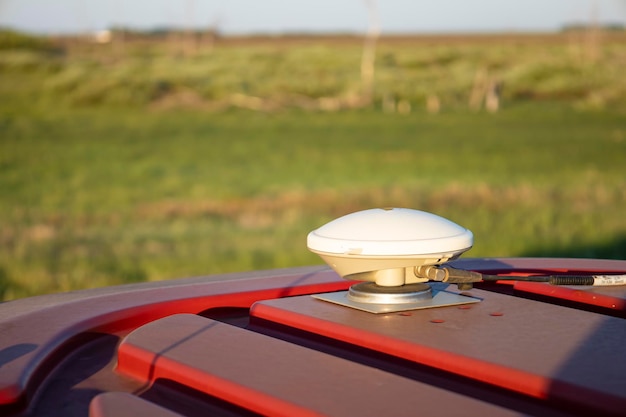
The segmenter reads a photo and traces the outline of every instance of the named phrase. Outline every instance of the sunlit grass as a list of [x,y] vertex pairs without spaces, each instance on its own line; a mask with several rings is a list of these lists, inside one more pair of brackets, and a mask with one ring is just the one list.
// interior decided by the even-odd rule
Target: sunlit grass
[[[318,107],[318,99],[354,97],[362,92],[360,73],[362,42],[357,39],[351,41],[326,39],[295,42],[279,38],[272,42],[232,45],[225,41],[210,49],[201,49],[190,55],[173,52],[170,45],[156,41],[128,43],[124,46],[69,43],[55,49],[36,38],[20,48],[5,49],[0,36],[0,69],[5,77],[18,78],[25,72],[33,75],[29,80],[35,100],[74,106],[188,107],[214,110],[241,105],[241,96],[261,100],[261,108]],[[448,42],[444,38],[430,42],[422,40],[399,42],[383,38],[376,49],[374,101],[378,107],[384,98],[408,102],[414,109],[424,109],[427,96],[438,96],[443,109],[466,108],[478,80],[498,82],[502,87],[502,97],[506,103],[531,100],[566,101],[580,108],[599,109],[624,106],[626,102],[626,81],[622,75],[626,50],[625,35],[617,32],[603,34],[593,46],[583,34],[537,37],[520,35],[516,38],[468,39]]]
[[476,243],[469,256],[557,255],[626,258],[624,207],[626,200],[626,177],[623,165],[626,125],[622,113],[580,112],[559,104],[536,106],[518,106],[496,115],[455,112],[433,116],[423,113],[404,116],[365,111],[330,114],[291,112],[268,114],[240,111],[222,113],[52,109],[44,114],[36,110],[19,114],[3,113],[0,189],[0,263],[2,287],[6,299],[41,293],[146,280],[320,263],[305,247],[306,233],[335,217],[362,209],[379,206],[410,207],[438,213],[474,231]]
[[[476,244],[468,256],[565,256],[626,258],[626,170],[623,159],[626,154],[626,79],[621,74],[626,44],[606,39],[594,60],[588,58],[581,42],[499,42],[378,43],[374,103],[362,109],[325,112],[316,107],[322,97],[351,97],[360,92],[360,42],[229,45],[180,57],[161,44],[129,45],[120,53],[106,46],[79,44],[62,51],[40,40],[10,36],[22,46],[0,49],[0,299],[139,281],[322,263],[306,249],[306,233],[340,215],[377,206],[409,207],[434,212],[473,230]],[[503,82],[502,109],[495,114],[468,110],[468,98],[480,70]],[[273,106],[257,112],[235,109],[233,97],[254,97]],[[411,106],[410,114],[382,113],[381,99],[406,100]],[[424,101],[431,94],[442,100],[439,114],[427,114]]]

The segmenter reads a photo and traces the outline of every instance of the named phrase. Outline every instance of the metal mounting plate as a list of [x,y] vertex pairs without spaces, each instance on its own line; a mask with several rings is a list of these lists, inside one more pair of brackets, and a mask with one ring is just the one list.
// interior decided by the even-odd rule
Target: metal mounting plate
[[388,313],[431,308],[458,305],[474,303],[480,302],[480,299],[472,297],[449,292],[437,288],[438,286],[432,285],[433,297],[416,302],[392,304],[363,303],[350,300],[347,296],[349,291],[343,291],[331,293],[316,294],[311,297],[324,301],[340,305],[375,314]]

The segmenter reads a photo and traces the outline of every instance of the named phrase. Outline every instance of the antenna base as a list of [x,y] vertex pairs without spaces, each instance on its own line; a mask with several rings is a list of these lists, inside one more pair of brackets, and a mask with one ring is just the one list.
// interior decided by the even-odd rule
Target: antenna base
[[335,304],[375,314],[399,312],[413,310],[474,303],[480,302],[480,299],[451,292],[445,291],[447,284],[426,284],[420,283],[394,287],[384,287],[368,282],[354,284],[348,291],[312,295],[313,298]]
[[390,304],[398,304],[415,303],[427,300],[432,299],[432,289],[428,284],[422,283],[418,283],[392,287],[382,286],[376,284],[372,282],[363,282],[351,286],[346,297],[351,301],[363,303]]

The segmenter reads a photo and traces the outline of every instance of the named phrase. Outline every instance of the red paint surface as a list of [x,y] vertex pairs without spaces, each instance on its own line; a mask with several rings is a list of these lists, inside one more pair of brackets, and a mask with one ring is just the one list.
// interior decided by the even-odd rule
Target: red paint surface
[[[540,295],[565,300],[621,311],[626,311],[626,298],[624,298],[624,291],[620,288],[605,287],[601,289],[598,289],[602,287],[581,288],[558,286],[548,284],[519,281],[515,282],[514,289],[518,291]],[[618,293],[612,296],[611,292]]]
[[[475,345],[472,325],[461,318],[474,314],[492,325],[506,323],[512,316],[505,302],[482,311],[480,307],[493,298],[488,291],[482,303],[471,306],[451,307],[446,314],[433,315],[424,321],[429,329],[458,336],[458,344],[468,348],[468,353],[411,342],[351,326],[348,319],[337,324],[337,317],[313,317],[304,312],[288,311],[272,305],[272,301],[316,293],[346,290],[351,283],[343,280],[330,270],[312,268],[241,274],[216,280],[195,279],[92,290],[77,293],[46,296],[0,304],[0,415],[21,416],[20,406],[40,411],[36,405],[60,361],[74,352],[85,334],[125,335],[168,316],[184,313],[195,315],[209,309],[221,307],[251,308],[252,316],[356,346],[360,346],[497,387],[548,403],[548,408],[560,404],[590,410],[590,414],[626,416],[626,375],[611,370],[623,368],[623,358],[604,363],[599,356],[597,372],[592,368],[577,383],[536,373],[470,354]],[[122,343],[116,355],[119,360],[119,369],[137,383],[154,384],[159,378],[170,379],[179,383],[263,414],[280,415],[320,415],[315,412],[233,381],[214,376],[172,360],[166,355],[151,353],[130,343]],[[626,288],[595,287],[589,288],[557,287],[546,284],[521,282],[507,283],[511,295],[537,294],[542,302],[513,297],[531,308],[541,305],[559,304],[564,300],[600,308],[583,312],[588,318],[618,320],[619,315],[603,311],[626,311]],[[626,261],[542,259],[469,259],[454,261],[455,267],[505,275],[611,273],[626,273]],[[123,403],[130,398],[111,396],[94,400],[92,417],[108,417],[114,414],[116,397]],[[390,315],[407,326],[407,331],[425,313],[418,311]],[[605,378],[612,387],[623,387],[623,395],[600,390],[601,385],[585,385],[586,376],[595,381]],[[606,340],[583,339],[589,350],[601,352],[609,346]],[[503,329],[503,338],[524,330],[519,326]],[[99,389],[116,391],[125,385],[113,385]],[[148,407],[153,404],[132,401],[133,407]],[[621,337],[618,329],[610,336]],[[120,375],[110,375],[111,382]],[[561,331],[557,324],[553,331]]]

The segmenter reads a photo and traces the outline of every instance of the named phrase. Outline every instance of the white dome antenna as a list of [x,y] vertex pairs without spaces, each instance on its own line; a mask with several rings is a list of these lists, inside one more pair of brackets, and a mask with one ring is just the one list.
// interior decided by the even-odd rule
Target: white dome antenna
[[320,295],[314,297],[376,313],[458,304],[479,301],[473,298],[440,291],[435,294],[431,286],[426,283],[430,280],[424,270],[429,266],[435,266],[456,258],[473,246],[472,232],[440,216],[422,211],[403,208],[385,208],[364,210],[338,218],[309,233],[307,243],[308,249],[317,254],[345,279],[365,282],[353,285],[348,292]]

